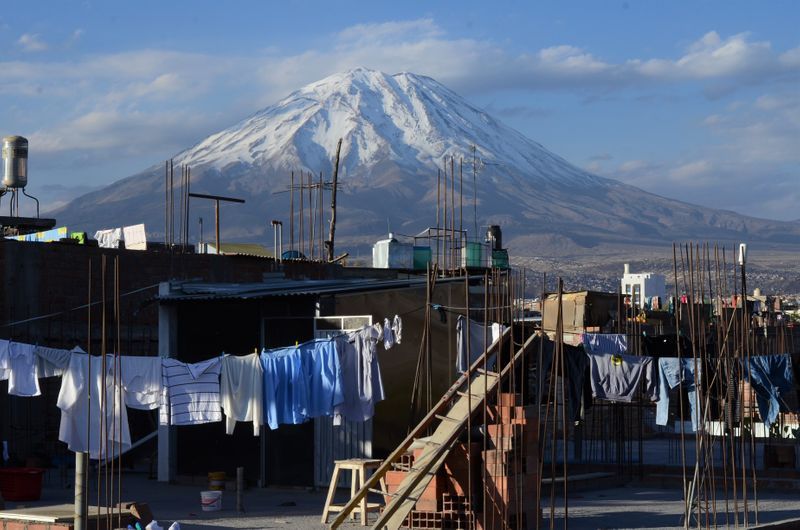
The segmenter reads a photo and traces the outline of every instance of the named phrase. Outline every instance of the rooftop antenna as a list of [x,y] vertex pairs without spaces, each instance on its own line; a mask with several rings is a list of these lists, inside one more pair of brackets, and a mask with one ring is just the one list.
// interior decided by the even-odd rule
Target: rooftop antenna
[[476,146],[474,143],[472,146],[473,162],[473,196],[474,218],[474,236],[472,236],[477,238],[478,231],[477,218],[477,165]]
[[336,220],[336,200],[337,194],[338,176],[342,138],[340,138],[337,144],[332,182],[331,205],[331,216],[329,238],[326,243],[328,252],[328,261],[334,261],[334,252]]
[[245,200],[236,198],[214,195],[194,193],[188,193],[189,197],[212,200],[215,202],[215,246],[216,254],[221,254],[220,239],[220,201],[244,204]]

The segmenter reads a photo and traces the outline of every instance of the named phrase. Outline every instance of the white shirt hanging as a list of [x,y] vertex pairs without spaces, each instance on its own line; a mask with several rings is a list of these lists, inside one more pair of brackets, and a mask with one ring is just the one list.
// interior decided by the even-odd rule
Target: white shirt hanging
[[12,342],[7,343],[8,359],[8,379],[9,383],[8,388],[8,394],[11,395],[29,397],[42,395],[40,389],[37,376],[36,363],[36,358],[34,354],[35,345]]
[[402,336],[402,321],[401,316],[395,315],[392,324],[392,330],[394,338],[396,344],[401,344]]
[[385,318],[383,328],[383,338],[384,348],[387,350],[391,349],[395,343],[395,338],[394,334],[389,318]]
[[123,383],[125,394],[125,404],[129,407],[141,410],[153,410],[159,408],[161,400],[162,382],[162,363],[160,357],[121,356]]
[[10,370],[8,352],[8,346],[9,342],[8,340],[0,339],[0,381],[7,380],[9,375]]
[[[68,367],[62,376],[62,383],[57,402],[57,406],[62,410],[59,432],[59,440],[66,443],[71,451],[78,452],[88,452],[90,457],[94,459],[113,457],[131,448],[131,443],[126,408],[123,403],[124,395],[119,371],[115,372],[114,356],[107,355],[104,368],[102,357],[76,353],[72,353]],[[88,394],[91,388],[91,400]]]
[[242,357],[227,355],[222,360],[220,383],[221,402],[226,418],[226,433],[232,435],[237,421],[253,422],[253,432],[255,437],[260,434],[260,427],[264,421],[263,368],[258,354],[251,354]]

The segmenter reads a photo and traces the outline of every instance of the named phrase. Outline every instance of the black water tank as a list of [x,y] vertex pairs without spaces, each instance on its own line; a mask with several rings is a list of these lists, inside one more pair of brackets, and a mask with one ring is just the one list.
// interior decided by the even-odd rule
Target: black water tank
[[491,245],[492,250],[498,250],[502,249],[502,233],[501,229],[499,225],[489,225],[486,238]]

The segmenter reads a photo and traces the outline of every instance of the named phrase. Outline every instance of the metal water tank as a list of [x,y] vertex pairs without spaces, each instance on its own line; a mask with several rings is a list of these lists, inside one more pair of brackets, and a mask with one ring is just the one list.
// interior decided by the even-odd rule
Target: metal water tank
[[503,248],[502,243],[502,233],[500,225],[489,225],[487,232],[486,241],[489,242],[492,250],[499,250]]
[[28,139],[20,136],[8,136],[3,138],[2,149],[2,156],[4,164],[4,170],[3,185],[8,188],[25,188],[27,184]]

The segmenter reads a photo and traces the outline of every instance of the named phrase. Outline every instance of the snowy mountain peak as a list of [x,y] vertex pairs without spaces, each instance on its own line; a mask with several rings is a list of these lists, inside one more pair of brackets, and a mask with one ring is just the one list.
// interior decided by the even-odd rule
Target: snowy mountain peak
[[392,164],[411,174],[429,174],[442,164],[446,156],[471,159],[473,145],[483,163],[491,165],[497,177],[567,185],[588,185],[601,179],[575,167],[469,103],[457,94],[431,78],[406,72],[392,75],[364,68],[357,68],[330,76],[306,86],[230,128],[209,137],[176,157],[176,161],[196,167],[211,167],[222,171],[234,165],[254,166],[280,172],[304,169],[312,172],[329,171],[338,139],[343,138],[341,175],[351,178],[369,178],[377,168]]
[[[344,185],[337,201],[337,243],[351,249],[367,249],[378,238],[385,237],[388,224],[399,233],[414,234],[434,224],[440,207],[437,172],[448,155],[465,158],[465,178],[469,173],[474,145],[481,163],[474,186],[467,177],[459,187],[458,217],[470,235],[481,236],[475,225],[502,224],[505,241],[515,254],[576,256],[586,251],[594,259],[603,246],[611,257],[633,245],[669,248],[673,240],[756,241],[761,245],[797,246],[800,230],[796,224],[759,220],[663,198],[613,180],[596,177],[576,167],[502,123],[431,78],[410,73],[387,74],[362,68],[333,75],[304,87],[237,124],[206,139],[176,156],[174,162],[192,165],[192,191],[246,197],[247,203],[226,208],[221,233],[226,240],[268,242],[271,232],[267,219],[283,219],[286,230],[301,218],[296,200],[315,205],[311,194],[280,194],[291,181],[290,171],[306,170],[329,178],[338,138],[343,138],[340,176]],[[149,237],[160,237],[152,231],[164,226],[164,167],[159,164],[79,198],[54,213],[71,229],[91,231],[101,227],[147,223]],[[192,201],[192,215],[208,215],[210,205]],[[455,218],[455,184],[451,182],[450,208]],[[303,217],[310,219],[315,209],[305,206]],[[325,220],[327,208],[317,209],[318,220]],[[461,198],[478,207],[461,209]],[[312,227],[305,237],[305,242],[316,240]],[[317,222],[304,224],[304,233]]]

